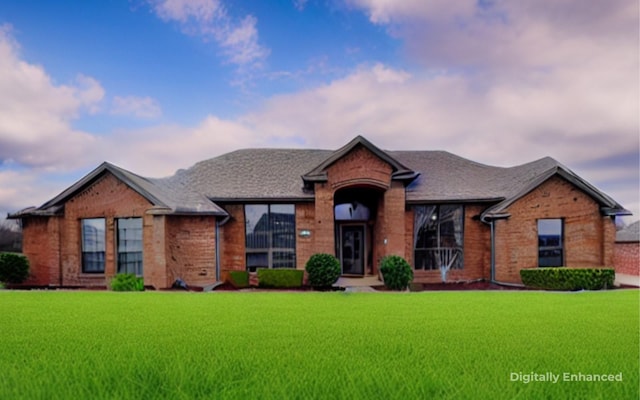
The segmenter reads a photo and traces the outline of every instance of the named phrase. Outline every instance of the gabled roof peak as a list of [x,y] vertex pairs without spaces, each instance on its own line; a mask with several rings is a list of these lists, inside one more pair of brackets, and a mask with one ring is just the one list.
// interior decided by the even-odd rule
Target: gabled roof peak
[[348,143],[339,149],[335,151],[325,160],[313,169],[302,176],[302,178],[306,183],[326,181],[328,178],[325,170],[337,161],[345,156],[357,147],[362,146],[391,166],[393,171],[391,179],[409,182],[417,177],[419,173],[409,168],[387,153],[376,146],[364,137],[360,135],[358,135]]

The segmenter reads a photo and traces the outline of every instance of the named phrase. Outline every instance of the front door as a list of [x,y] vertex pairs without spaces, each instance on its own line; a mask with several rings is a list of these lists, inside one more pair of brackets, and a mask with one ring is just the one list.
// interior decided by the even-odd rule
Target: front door
[[339,248],[340,252],[340,260],[342,267],[342,273],[348,275],[364,275],[365,257],[365,224],[349,224],[340,226],[340,244]]

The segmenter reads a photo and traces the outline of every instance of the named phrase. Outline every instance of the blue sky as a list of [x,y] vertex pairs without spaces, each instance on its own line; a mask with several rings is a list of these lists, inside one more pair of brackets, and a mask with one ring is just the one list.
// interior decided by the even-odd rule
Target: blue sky
[[638,38],[638,4],[636,0],[589,1],[577,0],[468,1],[428,0],[330,0],[232,1],[216,0],[0,1],[0,211],[1,215],[47,201],[105,160],[145,176],[165,176],[207,158],[245,147],[302,147],[336,149],[360,133],[384,149],[442,149],[486,164],[511,166],[551,155],[633,211],[637,220],[640,209]]

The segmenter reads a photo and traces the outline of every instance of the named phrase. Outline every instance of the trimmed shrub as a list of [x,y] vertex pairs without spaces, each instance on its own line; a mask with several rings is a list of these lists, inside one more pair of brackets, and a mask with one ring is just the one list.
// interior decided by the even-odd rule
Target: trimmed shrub
[[308,282],[311,287],[316,288],[329,288],[337,281],[341,273],[341,269],[339,261],[336,257],[330,254],[322,253],[319,253],[312,255],[306,264],[305,269],[308,275]]
[[15,253],[0,253],[0,282],[8,284],[18,284],[24,282],[29,276],[29,262],[25,255]]
[[540,268],[524,269],[520,271],[521,279],[524,285],[531,288],[553,290],[575,291],[576,290],[598,290],[612,288],[615,277],[615,270],[612,268],[577,268],[552,267],[548,268]]
[[413,272],[411,267],[405,259],[396,255],[391,255],[383,258],[380,264],[380,272],[382,273],[385,286],[389,289],[398,291],[407,289],[413,278]]
[[298,288],[302,286],[304,271],[295,269],[267,269],[261,268],[257,270],[258,282],[259,282],[258,286],[264,288]]
[[245,288],[249,287],[249,273],[246,271],[230,271],[229,274],[229,279],[228,279],[232,286],[236,288]]
[[113,277],[110,283],[110,286],[113,291],[144,291],[144,281],[142,277],[138,277],[132,273],[125,273],[123,274],[118,274]]

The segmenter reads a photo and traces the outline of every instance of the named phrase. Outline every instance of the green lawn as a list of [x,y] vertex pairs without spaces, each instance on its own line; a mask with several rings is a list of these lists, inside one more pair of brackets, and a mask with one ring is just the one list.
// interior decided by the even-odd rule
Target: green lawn
[[[333,398],[348,399],[401,398],[502,398],[507,399],[578,398],[637,399],[639,362],[639,291],[618,291],[555,293],[521,291],[507,292],[333,293],[302,292],[218,293],[188,293],[148,292],[140,293],[37,291],[0,291],[0,399],[109,398],[117,399],[264,398]],[[564,382],[562,373],[582,374],[586,377],[621,374],[622,382]],[[561,375],[557,383],[512,381],[512,377],[549,373]]]

